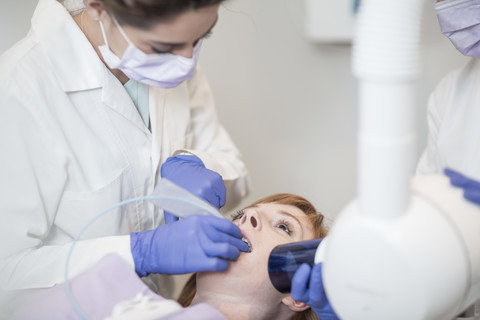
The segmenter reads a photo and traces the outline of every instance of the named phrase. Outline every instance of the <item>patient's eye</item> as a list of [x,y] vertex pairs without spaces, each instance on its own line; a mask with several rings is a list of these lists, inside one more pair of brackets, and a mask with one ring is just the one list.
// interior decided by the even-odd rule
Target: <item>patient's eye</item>
[[242,218],[245,213],[246,212],[242,209],[243,210],[238,210],[236,213],[232,215],[231,220],[234,221]]
[[277,228],[281,229],[282,230],[289,235],[293,234],[292,233],[291,229],[290,224],[289,222],[285,220],[282,220],[277,223]]

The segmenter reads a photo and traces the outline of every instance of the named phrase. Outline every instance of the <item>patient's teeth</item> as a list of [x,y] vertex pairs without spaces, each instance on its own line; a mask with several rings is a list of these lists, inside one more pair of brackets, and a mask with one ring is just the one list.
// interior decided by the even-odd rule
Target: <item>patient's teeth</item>
[[252,250],[251,246],[247,239],[244,237],[242,237],[242,241],[246,243],[248,246],[248,252],[250,253]]

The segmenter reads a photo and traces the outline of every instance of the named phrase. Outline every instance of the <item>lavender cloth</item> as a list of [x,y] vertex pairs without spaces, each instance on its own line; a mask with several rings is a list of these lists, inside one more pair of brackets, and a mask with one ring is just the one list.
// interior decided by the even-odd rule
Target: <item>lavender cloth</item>
[[[104,319],[112,315],[112,311],[115,305],[121,302],[135,299],[138,293],[142,293],[150,298],[150,301],[167,301],[162,297],[157,295],[153,292],[140,280],[131,266],[117,255],[112,254],[104,257],[90,270],[70,281],[73,295],[85,314],[91,319]],[[13,319],[20,320],[37,319],[81,319],[74,310],[67,297],[64,283],[46,291],[45,293],[31,301],[26,302],[22,310],[18,310]],[[161,319],[172,319],[177,320],[198,319],[227,320],[220,312],[206,304],[199,304],[194,306],[183,308],[179,307],[166,317]],[[142,319],[137,316],[131,319]]]

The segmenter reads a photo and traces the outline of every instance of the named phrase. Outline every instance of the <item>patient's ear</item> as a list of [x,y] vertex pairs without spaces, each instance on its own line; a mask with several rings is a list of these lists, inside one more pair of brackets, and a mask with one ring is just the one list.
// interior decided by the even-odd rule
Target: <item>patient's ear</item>
[[291,310],[297,312],[301,312],[311,307],[308,306],[308,305],[303,302],[297,301],[292,298],[291,295],[288,295],[288,296],[282,299],[282,303],[283,303]]

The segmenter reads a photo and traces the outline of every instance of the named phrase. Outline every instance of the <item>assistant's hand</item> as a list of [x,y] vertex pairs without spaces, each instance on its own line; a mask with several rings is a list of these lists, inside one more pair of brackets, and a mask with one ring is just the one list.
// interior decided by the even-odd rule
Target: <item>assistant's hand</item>
[[[170,157],[162,164],[161,171],[161,176],[169,180],[200,198],[206,201],[218,209],[225,204],[226,190],[221,176],[217,173],[206,168],[202,161],[197,157],[193,155],[177,155],[179,156]],[[166,223],[170,223],[179,219],[166,211],[165,218]]]
[[447,168],[444,172],[450,179],[451,185],[459,187],[464,190],[464,197],[470,201],[480,205],[480,182],[474,180],[466,177],[463,175],[457,172]]
[[312,269],[308,264],[302,264],[295,274],[292,280],[292,285],[291,294],[293,299],[304,302],[312,308],[320,319],[325,320],[335,320],[339,319],[332,308],[328,300],[323,287],[322,274],[322,264],[320,263],[314,265]]
[[248,246],[241,240],[242,234],[239,228],[229,220],[210,216],[191,216],[179,221],[163,225],[154,230],[137,233],[131,233],[131,249],[135,265],[135,269],[138,275],[144,276],[150,273],[179,274],[206,271],[225,271],[228,266],[227,260],[236,260],[241,251],[248,251]]

